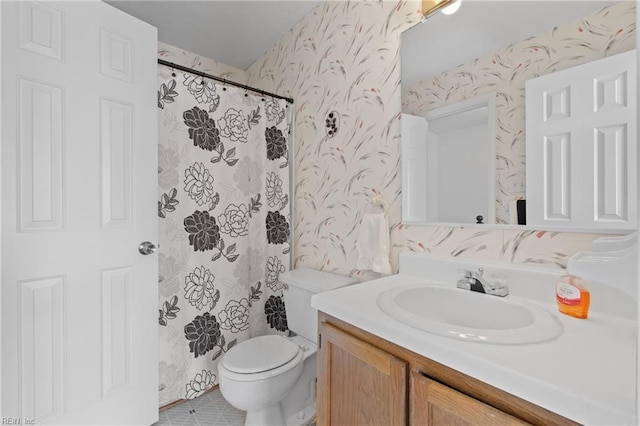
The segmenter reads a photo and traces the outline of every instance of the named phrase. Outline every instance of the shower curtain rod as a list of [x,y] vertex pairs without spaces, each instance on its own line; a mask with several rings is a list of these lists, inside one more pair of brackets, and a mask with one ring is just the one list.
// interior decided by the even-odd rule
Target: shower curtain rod
[[267,92],[262,90],[238,83],[218,77],[193,69],[186,67],[160,59],[158,59],[158,64],[166,66],[174,69],[193,74],[220,82],[226,85],[234,86],[257,93],[274,98],[282,99],[292,104],[294,103],[294,99]]

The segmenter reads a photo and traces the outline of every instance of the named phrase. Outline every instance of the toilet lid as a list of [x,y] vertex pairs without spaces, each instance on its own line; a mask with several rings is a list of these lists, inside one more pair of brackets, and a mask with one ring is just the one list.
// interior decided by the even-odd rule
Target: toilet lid
[[225,355],[222,360],[222,365],[227,369],[232,372],[245,374],[256,373],[270,370],[281,366],[292,360],[300,350],[298,346],[282,336],[272,335],[265,335],[247,340],[231,348]]

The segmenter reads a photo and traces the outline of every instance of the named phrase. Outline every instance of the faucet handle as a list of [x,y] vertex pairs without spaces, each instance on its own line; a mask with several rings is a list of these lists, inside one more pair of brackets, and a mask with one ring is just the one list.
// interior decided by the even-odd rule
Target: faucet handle
[[494,295],[501,296],[505,296],[509,294],[509,287],[507,283],[507,276],[503,273],[496,272],[488,275],[487,280],[487,287],[490,293]]
[[458,269],[457,272],[460,278],[466,278],[464,279],[473,278],[473,273],[471,270],[463,269]]
[[472,275],[472,271],[464,269],[458,269],[457,271],[459,278],[455,287],[466,290],[470,290],[472,280],[473,276]]

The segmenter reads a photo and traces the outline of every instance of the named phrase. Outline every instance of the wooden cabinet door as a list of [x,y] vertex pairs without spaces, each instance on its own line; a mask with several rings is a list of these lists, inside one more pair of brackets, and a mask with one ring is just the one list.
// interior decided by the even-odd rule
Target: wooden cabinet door
[[525,425],[529,424],[484,403],[442,384],[432,380],[417,372],[411,372],[410,383],[410,424],[417,426],[465,426],[488,425]]
[[317,422],[319,426],[332,425],[336,426],[353,425],[385,425],[407,425],[407,363],[376,347],[338,329],[326,323],[321,322],[319,327],[320,331],[320,346],[318,356],[318,392],[317,405],[318,409]]

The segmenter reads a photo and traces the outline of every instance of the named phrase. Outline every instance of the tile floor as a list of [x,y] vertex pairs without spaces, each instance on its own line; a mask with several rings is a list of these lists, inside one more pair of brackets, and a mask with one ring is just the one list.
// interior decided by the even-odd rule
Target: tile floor
[[160,413],[158,422],[152,426],[240,426],[244,425],[245,417],[245,412],[236,409],[227,403],[218,389],[217,389],[192,400],[188,400],[181,404]]

